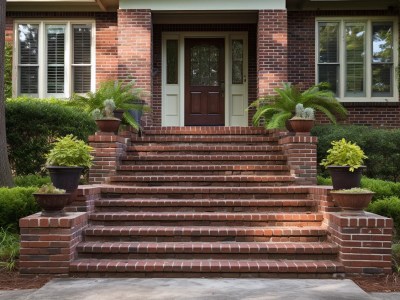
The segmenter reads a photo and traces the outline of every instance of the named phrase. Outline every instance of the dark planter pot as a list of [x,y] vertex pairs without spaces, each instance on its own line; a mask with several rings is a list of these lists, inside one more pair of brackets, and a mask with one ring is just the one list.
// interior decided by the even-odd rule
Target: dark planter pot
[[332,192],[331,194],[333,199],[337,206],[338,206],[343,210],[357,211],[361,211],[365,209],[371,201],[373,196],[375,193],[371,192],[359,193],[354,193],[342,191],[338,192]]
[[61,194],[46,194],[34,193],[33,196],[34,194],[35,199],[39,206],[42,210],[42,216],[48,217],[52,217],[61,216],[65,215],[63,208],[68,204],[70,198],[70,194],[69,193]]
[[345,166],[328,166],[329,173],[331,174],[333,187],[334,190],[344,189],[348,189],[360,187],[361,183],[362,172],[367,167],[362,166],[354,170],[354,172],[350,172],[349,167]]
[[74,167],[52,166],[48,166],[47,168],[49,172],[53,185],[57,188],[66,190],[67,193],[73,193],[77,188],[79,184],[79,180],[82,173],[83,169],[82,167]]
[[121,122],[121,120],[119,119],[103,119],[99,120],[96,120],[96,123],[98,127],[101,132],[110,132],[108,133],[114,132],[114,133],[118,131],[119,126]]
[[309,133],[313,127],[314,125],[314,120],[300,119],[291,119],[290,118],[289,123],[291,127],[294,132],[303,133]]
[[124,112],[125,111],[121,109],[118,109],[114,110],[114,117],[120,119],[122,122]]

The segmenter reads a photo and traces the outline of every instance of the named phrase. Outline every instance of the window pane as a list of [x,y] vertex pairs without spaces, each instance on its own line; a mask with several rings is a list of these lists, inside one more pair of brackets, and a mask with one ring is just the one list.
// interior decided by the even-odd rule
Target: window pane
[[232,43],[232,84],[243,84],[243,40],[233,40]]
[[325,82],[329,83],[330,87],[330,91],[331,90],[337,95],[339,94],[338,87],[339,69],[339,65],[335,64],[322,64],[318,66],[319,68],[318,72],[319,76],[318,81],[320,83]]
[[393,36],[392,23],[387,23],[381,24],[373,23],[372,30],[373,55],[372,59],[374,63],[387,63],[393,61]]
[[191,64],[190,82],[192,86],[219,86],[219,48],[213,45],[197,45],[191,48],[190,56]]
[[345,28],[346,38],[346,82],[346,91],[345,96],[365,96],[364,71],[365,45],[365,24],[356,24],[346,24]]
[[73,25],[73,44],[74,42],[73,49],[73,64],[91,64],[91,26],[85,25]]
[[74,93],[85,93],[91,90],[91,67],[89,66],[75,66],[73,67],[74,85]]
[[37,94],[38,92],[38,67],[34,66],[24,66],[19,68],[20,80],[20,94]]
[[178,84],[178,40],[167,40],[167,70],[167,84]]
[[64,71],[65,31],[65,26],[53,25],[46,26],[47,32],[47,93],[64,93]]
[[372,65],[372,96],[377,97],[393,96],[392,87],[392,65],[386,64],[379,64],[375,65]]
[[39,25],[22,24],[18,25],[19,43],[19,64],[38,64],[38,40],[39,36],[38,31]]
[[334,63],[338,62],[338,48],[339,42],[338,44],[339,24],[337,23],[319,23],[319,63]]

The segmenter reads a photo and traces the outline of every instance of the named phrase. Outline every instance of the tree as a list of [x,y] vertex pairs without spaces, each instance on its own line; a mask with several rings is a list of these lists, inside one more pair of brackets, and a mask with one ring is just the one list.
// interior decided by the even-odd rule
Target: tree
[[5,34],[6,4],[6,0],[0,0],[0,187],[5,186],[9,187],[13,186],[13,182],[11,170],[8,158],[6,135],[5,108],[4,78],[5,47]]

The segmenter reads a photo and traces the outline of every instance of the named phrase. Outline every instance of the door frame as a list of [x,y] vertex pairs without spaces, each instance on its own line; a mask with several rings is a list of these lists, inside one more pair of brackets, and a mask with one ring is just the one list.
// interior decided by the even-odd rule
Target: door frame
[[[245,79],[244,85],[245,91],[245,100],[249,99],[248,98],[248,33],[244,31],[237,32],[162,32],[162,57],[161,61],[162,67],[162,72],[161,89],[162,95],[161,108],[162,126],[177,126],[184,127],[185,121],[185,64],[185,38],[223,38],[225,42],[225,97],[224,101],[225,105],[225,126],[231,126],[231,104],[230,98],[232,90],[231,77],[231,50],[230,41],[236,39],[243,39],[246,46],[244,48],[243,67]],[[166,41],[170,39],[178,40],[179,45],[178,52],[178,85],[166,85]],[[175,112],[169,112],[167,106],[167,98],[173,94],[177,99],[173,100]],[[246,119],[246,125],[243,122],[242,126],[247,126],[248,113],[246,111],[242,120]],[[172,117],[169,119],[169,113]]]

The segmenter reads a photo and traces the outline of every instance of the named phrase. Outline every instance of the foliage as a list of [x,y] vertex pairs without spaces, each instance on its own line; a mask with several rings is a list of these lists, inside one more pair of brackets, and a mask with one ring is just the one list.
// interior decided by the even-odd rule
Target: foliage
[[4,88],[5,98],[11,98],[12,96],[12,44],[10,43],[6,43],[5,46],[5,52],[4,79]]
[[104,108],[104,100],[111,99],[114,101],[116,109],[120,109],[125,111],[123,116],[127,123],[136,129],[139,129],[139,125],[135,119],[131,115],[128,111],[130,110],[143,111],[149,110],[149,108],[140,103],[140,99],[143,93],[143,89],[135,88],[135,82],[126,83],[116,80],[117,81],[109,80],[101,83],[99,89],[95,92],[89,92],[84,96],[75,94],[69,102],[68,105],[76,107],[84,110],[89,114],[94,110],[98,108],[101,112]]
[[45,154],[49,152],[52,143],[57,137],[69,134],[74,134],[80,139],[87,140],[88,136],[92,134],[96,131],[96,124],[87,114],[76,108],[65,107],[65,101],[60,100],[48,99],[43,100],[21,97],[22,98],[13,99],[6,101],[6,114],[7,138],[9,149],[9,156],[12,167],[16,175],[36,174],[41,172],[42,166],[46,163]]
[[[332,141],[344,138],[352,141],[361,147],[369,159],[365,161],[367,168],[363,172],[368,178],[376,178],[394,181],[398,181],[400,177],[400,129],[393,130],[383,129],[378,129],[365,126],[343,125],[341,126],[327,125],[315,126],[312,130],[312,134],[318,137],[318,143],[317,154],[318,162],[321,162],[330,146]],[[327,175],[325,171],[319,168],[319,174]]]
[[343,193],[348,194],[360,194],[371,193],[372,191],[368,189],[362,188],[353,188],[349,189],[335,190],[330,193],[334,193],[341,194]]
[[393,244],[392,247],[392,255],[394,271],[397,273],[400,273],[400,244]]
[[43,185],[51,182],[50,176],[49,178],[48,176],[44,177],[39,175],[34,175],[30,174],[32,175],[21,176],[17,176],[14,178],[14,182],[16,186],[23,187],[39,187]]
[[93,156],[89,155],[92,150],[93,152],[93,148],[89,146],[83,141],[72,135],[68,135],[62,138],[57,138],[52,148],[47,156],[47,160],[46,164],[53,166],[66,166],[70,167],[74,166],[89,167],[92,165]]
[[43,185],[38,189],[36,193],[43,194],[64,194],[67,192],[63,189],[59,189],[55,187],[52,183],[48,183]]
[[327,151],[328,155],[326,158],[322,160],[321,165],[326,166],[324,167],[331,166],[349,166],[349,170],[352,172],[363,164],[363,162],[367,157],[359,146],[349,141],[347,142],[344,138],[338,141],[331,141],[332,148]]
[[32,194],[38,189],[35,187],[16,187],[14,188],[0,188],[0,227],[5,228],[11,226],[12,229],[18,229],[18,223],[20,218],[27,216],[40,211]]
[[9,271],[13,270],[16,266],[16,260],[19,255],[19,236],[8,228],[0,228],[0,268],[3,268]]
[[374,202],[370,203],[367,210],[371,212],[375,213],[379,215],[389,217],[393,219],[395,231],[395,240],[398,240],[400,237],[400,198],[398,197],[392,196],[394,197],[385,198],[378,200]]
[[250,106],[256,108],[256,112],[253,118],[253,124],[258,125],[264,120],[264,125],[267,129],[284,128],[286,121],[292,117],[295,111],[296,105],[300,103],[305,107],[309,107],[321,112],[327,116],[333,123],[336,123],[336,116],[343,118],[347,116],[347,111],[335,97],[333,93],[325,88],[325,85],[315,85],[301,93],[297,87],[289,83],[284,83],[282,88],[275,89],[277,95],[273,96],[265,96],[253,102]]

